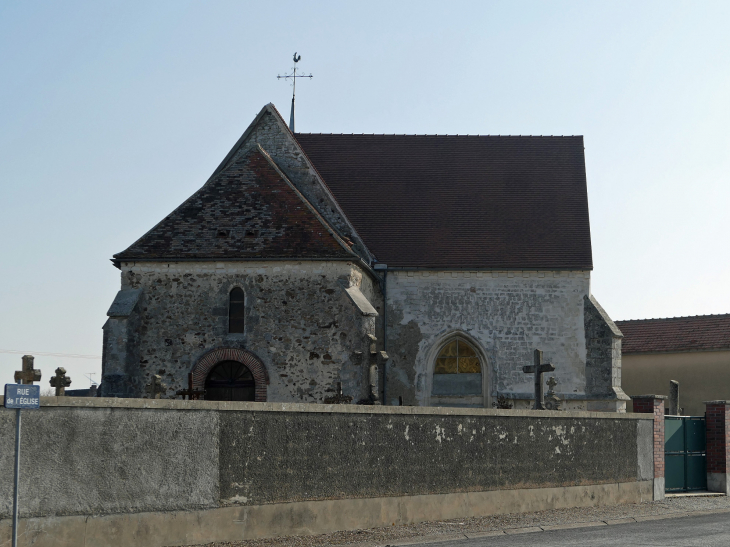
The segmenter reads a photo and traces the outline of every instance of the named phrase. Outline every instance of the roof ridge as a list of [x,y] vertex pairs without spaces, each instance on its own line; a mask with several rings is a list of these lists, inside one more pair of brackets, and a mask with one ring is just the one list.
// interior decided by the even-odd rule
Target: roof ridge
[[343,136],[361,136],[394,137],[477,137],[524,138],[570,138],[583,137],[584,135],[513,135],[489,134],[427,134],[405,133],[394,133],[390,134],[380,133],[332,133],[298,132],[293,135]]
[[700,315],[682,316],[659,318],[630,319],[624,320],[616,320],[616,322],[632,322],[655,321],[662,321],[677,320],[698,318],[715,317],[730,317],[730,313],[726,313],[724,314],[706,314]]

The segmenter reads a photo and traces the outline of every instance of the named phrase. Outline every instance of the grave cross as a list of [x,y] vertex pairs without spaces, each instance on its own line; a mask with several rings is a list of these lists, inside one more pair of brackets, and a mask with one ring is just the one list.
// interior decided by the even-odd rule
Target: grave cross
[[551,372],[555,370],[554,365],[542,362],[543,356],[543,352],[537,348],[534,352],[534,365],[527,366],[523,366],[523,373],[534,373],[535,405],[534,403],[533,409],[538,410],[545,410],[544,397],[544,393],[542,377],[543,373],[547,372]]
[[62,367],[58,367],[55,372],[55,376],[50,379],[50,385],[55,388],[55,396],[65,396],[65,388],[70,386],[72,382],[70,377],[66,376],[66,370]]
[[562,400],[556,395],[554,390],[558,383],[553,375],[551,376],[546,383],[549,388],[545,398],[545,406],[547,410],[560,410],[561,408]]
[[328,397],[324,399],[324,404],[349,404],[352,400],[352,396],[347,396],[343,395],[341,382],[337,382],[337,388],[334,396]]
[[162,383],[162,379],[160,375],[153,375],[151,382],[147,386],[150,397],[154,399],[160,399],[162,394],[168,389]]
[[546,383],[548,386],[548,394],[554,394],[554,389],[558,382],[556,381],[554,376],[551,376]]
[[34,356],[30,355],[26,355],[22,357],[22,371],[16,371],[14,377],[16,383],[32,385],[34,381],[40,381],[41,377],[41,370],[33,368],[34,364]]
[[188,400],[198,400],[205,395],[205,390],[195,390],[193,386],[193,374],[189,372],[188,377],[188,388],[176,391],[176,395],[182,396],[184,400],[187,395]]

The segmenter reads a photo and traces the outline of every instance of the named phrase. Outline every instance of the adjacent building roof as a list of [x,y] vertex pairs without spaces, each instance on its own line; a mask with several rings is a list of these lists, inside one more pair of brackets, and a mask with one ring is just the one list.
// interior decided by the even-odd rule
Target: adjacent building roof
[[620,321],[615,322],[623,334],[622,352],[626,354],[637,353],[674,352],[730,349],[730,314],[669,318]]
[[297,133],[296,138],[360,235],[379,261],[395,267],[540,269],[592,269],[592,257],[583,142],[583,137],[363,135],[311,134]]
[[115,260],[185,259],[262,258],[341,259],[354,257],[348,246],[332,229],[316,210],[287,179],[261,148],[255,148],[251,152],[220,172],[167,217],[126,250],[114,256]]

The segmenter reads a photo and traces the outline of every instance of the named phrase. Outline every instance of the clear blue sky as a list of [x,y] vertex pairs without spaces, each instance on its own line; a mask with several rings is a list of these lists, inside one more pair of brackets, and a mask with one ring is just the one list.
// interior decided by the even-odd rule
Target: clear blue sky
[[[614,319],[676,316],[730,312],[730,248],[728,223],[730,198],[730,1],[532,2],[290,2],[88,1],[42,2],[4,0],[0,10],[0,350],[100,355],[105,314],[119,286],[119,272],[108,262],[201,186],[263,105],[273,101],[286,116],[291,88],[275,76],[290,69],[294,50],[302,55],[301,67],[316,77],[298,86],[298,131],[317,132],[584,135],[594,256],[593,292]],[[66,366],[77,388],[87,387],[83,372],[100,372],[100,360],[37,356],[45,388],[55,367]],[[20,363],[20,355],[0,353],[0,384],[9,382]]]

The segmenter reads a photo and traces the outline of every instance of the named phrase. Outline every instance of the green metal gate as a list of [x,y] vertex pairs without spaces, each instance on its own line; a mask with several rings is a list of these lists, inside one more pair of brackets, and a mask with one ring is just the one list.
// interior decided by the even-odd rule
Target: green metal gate
[[706,490],[706,454],[705,417],[693,417],[665,416],[665,492],[683,492],[697,490]]

